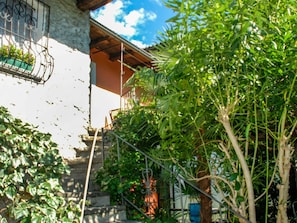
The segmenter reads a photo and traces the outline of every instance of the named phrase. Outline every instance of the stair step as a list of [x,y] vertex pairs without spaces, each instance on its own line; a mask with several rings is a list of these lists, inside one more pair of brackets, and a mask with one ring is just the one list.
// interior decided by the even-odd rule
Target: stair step
[[[76,150],[76,156],[79,157],[89,157],[90,155],[91,149],[89,148],[90,149],[80,150]],[[98,145],[96,147],[95,145],[94,152],[94,156],[100,157],[102,152],[101,147],[103,146]]]
[[[76,148],[76,158],[72,159],[66,160],[67,165],[69,166],[71,171],[70,175],[65,175],[62,180],[62,184],[65,192],[64,195],[68,201],[73,201],[78,204],[82,201],[85,185],[85,181],[89,160],[91,148],[94,140],[96,140],[94,155],[93,159],[89,185],[88,186],[88,192],[84,219],[84,223],[109,223],[113,222],[122,223],[142,223],[138,221],[127,220],[126,215],[126,206],[110,206],[110,197],[108,193],[104,192],[100,192],[100,188],[95,182],[96,173],[103,164],[103,157],[108,157],[108,150],[112,144],[108,136],[103,136],[108,140],[103,144],[102,141],[103,140],[101,128],[96,138],[94,136],[97,128],[87,128],[88,134],[80,136],[85,144],[85,147],[81,148]],[[101,148],[104,146],[104,149]]]
[[[91,142],[90,145],[87,145],[84,147],[74,149],[78,152],[85,152],[89,151],[90,153],[91,149],[91,144],[92,146]],[[95,148],[95,150],[101,150],[102,146],[102,145],[101,141],[100,143],[96,143]],[[110,147],[109,145],[108,148],[105,144],[105,149],[111,148]]]
[[[95,137],[94,136],[86,135],[82,135],[82,140],[85,142],[93,142]],[[99,136],[96,137],[96,142],[99,143],[97,142],[102,142],[102,136],[97,135]]]
[[[71,167],[74,166],[79,165],[83,165],[87,167],[89,162],[89,157],[85,157],[82,156],[78,157],[74,158],[76,159],[72,159],[66,160],[66,164]],[[100,163],[102,162],[102,158],[99,156],[95,156],[95,153],[92,161],[92,163]]]
[[[68,193],[67,196],[70,194],[75,198],[82,198],[82,194],[84,190],[85,184],[85,178],[81,176],[85,176],[85,174],[83,175],[78,175],[78,177],[74,176],[72,177],[66,176],[68,177],[63,177],[62,184],[65,193]],[[91,176],[88,187],[88,192],[94,192],[94,193],[100,190],[99,185],[96,184],[93,180],[94,177],[95,179],[95,176]]]
[[[110,206],[110,196],[108,193],[104,192],[92,192],[87,194],[86,203],[87,207],[91,208],[98,207]],[[68,200],[75,201],[73,202],[78,203],[82,200],[83,196],[83,192],[74,194],[71,192],[65,192],[64,195],[65,199]]]
[[[97,129],[97,128],[92,127],[88,127],[87,129],[88,133],[90,136],[94,136]],[[99,129],[98,135],[100,135],[101,137],[102,133],[102,129]]]
[[115,223],[143,223],[141,221],[133,220],[123,220],[119,221],[115,221]]
[[125,206],[104,206],[100,207],[88,207],[85,209],[84,218],[84,223],[94,223],[113,222],[120,222],[124,220],[126,220],[126,210]]

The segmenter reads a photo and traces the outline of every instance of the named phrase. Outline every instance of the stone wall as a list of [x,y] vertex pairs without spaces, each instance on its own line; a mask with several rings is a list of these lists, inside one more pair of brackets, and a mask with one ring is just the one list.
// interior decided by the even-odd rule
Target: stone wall
[[75,148],[83,146],[80,136],[86,133],[86,129],[89,121],[89,77],[90,69],[89,46],[89,13],[80,11],[76,6],[76,0],[48,0],[44,2],[50,6],[49,54],[53,56],[54,60],[54,69],[52,75],[48,81],[43,84],[37,84],[33,82],[8,75],[0,72],[0,105],[8,108],[12,115],[36,126],[43,132],[48,132],[53,135],[53,140],[58,144],[62,155],[66,158],[71,158],[75,156]]

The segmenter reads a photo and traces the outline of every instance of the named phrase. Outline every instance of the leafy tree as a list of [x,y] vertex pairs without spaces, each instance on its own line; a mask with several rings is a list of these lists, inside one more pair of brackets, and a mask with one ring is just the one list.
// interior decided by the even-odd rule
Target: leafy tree
[[78,222],[79,208],[71,204],[66,202],[62,195],[63,191],[59,181],[62,175],[69,172],[68,168],[63,162],[55,143],[51,141],[51,136],[40,132],[32,126],[17,119],[11,116],[5,107],[0,107],[0,201],[0,218],[1,222],[17,222],[26,223],[30,222],[38,223],[45,222],[68,223]]
[[[152,78],[152,70],[142,70],[136,74],[132,82],[145,89],[141,91],[151,103],[151,108],[156,118],[154,124],[158,126],[161,147],[152,153],[158,158],[174,162],[188,177],[196,180],[199,187],[204,179],[211,179],[217,191],[222,193],[224,202],[243,217],[234,216],[230,221],[241,222],[289,222],[288,210],[289,204],[289,178],[296,134],[296,75],[296,16],[297,2],[281,0],[277,1],[214,0],[210,1],[182,0],[168,0],[166,4],[175,11],[176,15],[170,21],[170,26],[160,38],[160,44],[156,46],[155,59],[158,75]],[[211,210],[208,203],[202,206],[202,222],[211,222],[211,217],[203,209]],[[277,207],[277,214],[273,214],[274,203]],[[256,215],[256,210],[265,212]],[[131,121],[130,128],[136,122]],[[278,190],[278,195],[273,194]]]
[[[204,158],[204,170],[212,170],[211,176],[218,191],[222,191],[225,196],[225,202],[252,222],[256,222],[256,201],[264,197],[266,206],[265,223],[269,217],[268,208],[270,200],[268,190],[276,183],[279,191],[277,222],[288,222],[287,214],[290,164],[292,157],[296,123],[296,57],[296,17],[297,3],[293,1],[260,1],[228,0],[224,1],[168,0],[166,4],[177,13],[170,21],[171,25],[160,38],[161,44],[157,46],[156,59],[157,71],[167,76],[166,94],[160,95],[155,104],[160,116],[159,127],[160,135],[165,143],[163,147],[173,159],[179,160],[183,157],[196,155]],[[202,179],[197,174],[193,176],[198,182]],[[202,222],[210,222],[206,218],[202,217]],[[239,221],[246,221],[240,217]]]
[[[143,179],[143,173],[146,169],[145,158],[140,152],[133,149],[125,143],[120,140],[114,139],[112,134],[108,136],[113,138],[114,145],[108,150],[108,157],[105,161],[103,167],[98,171],[96,180],[102,190],[110,193],[112,202],[118,204],[122,202],[122,194],[145,213],[146,212],[145,195],[145,191]],[[116,121],[113,127],[113,132],[129,142],[129,143],[138,148],[143,152],[148,152],[157,147],[160,140],[155,123],[155,117],[149,107],[143,107],[135,105],[135,106],[132,110],[121,112],[117,115]],[[128,217],[133,219],[141,217],[138,212],[136,216],[128,206]],[[157,177],[158,170],[150,165],[150,168],[153,168],[154,177]]]

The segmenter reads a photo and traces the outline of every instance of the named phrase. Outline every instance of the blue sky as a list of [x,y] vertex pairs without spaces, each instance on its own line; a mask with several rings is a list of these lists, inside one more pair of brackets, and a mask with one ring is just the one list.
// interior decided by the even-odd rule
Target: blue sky
[[173,13],[171,9],[166,8],[161,0],[113,0],[112,2],[99,9],[95,11],[91,12],[91,16],[99,22],[123,37],[139,47],[142,48],[152,45],[157,41],[158,32],[162,32],[166,26],[166,20],[172,17]]

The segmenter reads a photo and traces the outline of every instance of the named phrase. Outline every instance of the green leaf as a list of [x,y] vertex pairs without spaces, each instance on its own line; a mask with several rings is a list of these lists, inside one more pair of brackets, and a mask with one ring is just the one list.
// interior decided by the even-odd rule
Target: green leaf
[[51,207],[55,209],[59,209],[58,208],[63,202],[61,198],[57,197],[52,196],[54,197],[49,197],[46,202],[47,202],[47,204]]
[[43,218],[45,217],[37,213],[32,213],[31,216],[31,222],[34,223],[43,223],[44,222]]
[[231,181],[233,181],[237,179],[238,175],[238,173],[235,173],[231,174],[231,175],[229,179]]
[[[16,207],[13,210],[13,214],[15,219],[24,219],[22,220],[23,223],[23,220],[25,220],[27,216],[29,216],[29,211],[26,203],[22,203],[20,204]],[[24,221],[24,223],[25,222],[27,221]]]
[[37,193],[37,189],[36,185],[31,184],[27,186],[26,190],[30,195],[35,196]]
[[13,186],[9,186],[4,189],[4,193],[8,199],[13,200],[14,200],[15,196],[17,192],[15,187]]
[[238,203],[244,202],[245,200],[245,198],[241,196],[237,196],[236,200],[237,200]]
[[24,174],[21,172],[16,172],[16,170],[13,174],[13,176],[12,180],[16,183],[22,183],[23,181]]
[[241,184],[237,181],[236,180],[234,189],[237,191],[239,191],[241,188]]
[[0,132],[5,131],[6,130],[6,126],[2,124],[0,124]]

